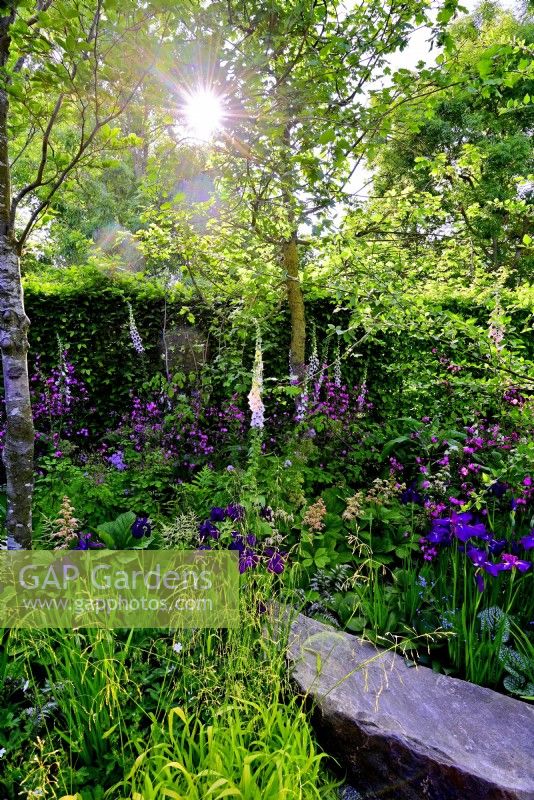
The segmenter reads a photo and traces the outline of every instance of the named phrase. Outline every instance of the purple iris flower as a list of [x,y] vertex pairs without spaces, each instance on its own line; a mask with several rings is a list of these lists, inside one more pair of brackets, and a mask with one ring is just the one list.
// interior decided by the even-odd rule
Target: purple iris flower
[[490,537],[483,523],[467,524],[459,522],[454,529],[454,534],[460,541],[465,542],[471,538],[477,538],[485,540],[489,540]]
[[246,536],[246,540],[247,544],[251,547],[253,547],[256,545],[257,541],[257,537],[253,534],[249,534]]
[[242,575],[246,570],[254,568],[258,562],[258,556],[251,549],[247,549],[240,555],[239,564],[239,571]]
[[78,539],[78,544],[72,549],[77,550],[87,551],[86,550],[102,548],[105,546],[102,543],[92,540],[92,535],[90,532],[85,534],[83,533],[79,534]]
[[232,532],[233,540],[227,549],[237,551],[240,553],[243,553],[245,549],[245,545],[244,541],[243,536],[236,531]]
[[453,536],[450,529],[450,519],[443,519],[437,518],[432,521],[430,532],[427,537],[427,541],[433,544],[449,544]]
[[236,504],[231,504],[227,506],[225,512],[227,517],[234,522],[243,519],[245,512],[245,510],[243,506]]
[[477,538],[489,541],[490,537],[483,523],[477,523],[473,522],[473,515],[469,512],[465,512],[457,514],[453,512],[450,518],[437,518],[432,521],[431,530],[427,538],[429,542],[436,544],[450,543],[453,535],[460,541],[464,543],[473,538]]
[[466,551],[467,556],[470,558],[475,567],[483,569],[487,573],[495,577],[504,569],[503,564],[497,564],[489,560],[486,551],[479,548],[469,547]]
[[486,561],[483,567],[484,571],[491,575],[493,577],[497,577],[504,569],[504,565],[501,563],[494,563],[490,561]]
[[515,569],[521,572],[525,572],[529,570],[532,565],[531,562],[519,559],[517,556],[510,554],[505,554],[505,552],[502,556],[502,564],[500,565],[502,570],[509,571]]
[[466,550],[467,555],[471,560],[475,566],[479,566],[483,567],[487,561],[487,555],[486,551],[478,548],[471,547]]
[[478,591],[481,593],[484,591],[485,585],[484,578],[482,574],[477,572],[475,575],[475,580]]
[[522,546],[525,550],[529,550],[534,548],[534,529],[531,532],[520,540]]
[[131,527],[131,533],[134,538],[140,539],[144,536],[150,537],[152,531],[152,527],[147,516],[138,516],[134,522]]
[[199,527],[199,536],[201,541],[203,541],[210,537],[217,540],[220,536],[220,532],[216,526],[209,520],[205,520]]
[[489,542],[489,552],[493,555],[500,555],[504,551],[508,544],[507,540],[503,539],[499,540],[491,539]]
[[269,559],[267,565],[267,570],[275,574],[280,574],[284,571],[285,565],[285,558],[286,554],[282,552],[276,550],[272,548],[265,548],[265,554]]
[[226,517],[226,512],[223,508],[219,507],[212,507],[210,514],[210,520],[213,522],[217,522],[224,521]]

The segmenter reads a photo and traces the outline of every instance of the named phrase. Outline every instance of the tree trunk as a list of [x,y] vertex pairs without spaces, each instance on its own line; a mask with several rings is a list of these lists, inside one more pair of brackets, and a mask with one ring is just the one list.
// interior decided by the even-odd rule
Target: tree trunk
[[31,548],[32,512],[34,432],[29,387],[27,361],[28,340],[27,335],[29,320],[25,314],[18,256],[13,242],[5,235],[0,237],[0,347],[2,355],[2,362],[6,416],[7,422],[3,456],[7,480],[7,497],[8,503],[6,523],[9,549]]
[[[11,182],[8,147],[8,96],[5,74],[0,89],[0,347],[2,362],[5,401],[6,423],[3,458],[6,470],[8,505],[6,523],[9,549],[31,548],[34,432],[29,388],[27,360],[29,321],[25,313],[18,252],[14,234],[11,210]],[[9,31],[16,15],[12,9],[10,15],[0,19],[0,67],[4,70],[8,59],[10,43]]]
[[290,366],[292,380],[303,388],[306,375],[305,350],[306,340],[305,311],[302,289],[300,281],[297,240],[297,236],[295,232],[292,237],[283,244],[283,261],[286,278],[287,296],[290,313],[291,332],[290,355]]

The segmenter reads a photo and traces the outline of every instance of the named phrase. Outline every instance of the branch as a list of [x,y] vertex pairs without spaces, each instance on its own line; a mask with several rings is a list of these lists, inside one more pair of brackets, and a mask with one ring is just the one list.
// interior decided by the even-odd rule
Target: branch
[[102,128],[121,115],[132,99],[148,73],[151,67],[149,67],[143,74],[140,80],[136,83],[134,87],[120,106],[111,114],[99,122],[95,124],[91,132],[85,140],[81,139],[76,153],[68,164],[62,171],[51,187],[45,199],[41,201],[31,215],[29,220],[17,242],[17,248],[20,253],[34,225],[43,212],[49,205],[53,197],[64,182],[67,177],[76,167]]
[[35,189],[43,185],[43,177],[48,157],[49,142],[52,129],[59,114],[64,98],[64,93],[59,95],[43,135],[41,153],[41,157],[37,173],[35,179],[18,193],[13,199],[11,206],[11,224],[14,225],[16,211],[19,204],[24,197]]
[[53,0],[37,0],[37,13],[35,14],[27,20],[26,24],[31,27],[39,21],[40,15],[51,7]]

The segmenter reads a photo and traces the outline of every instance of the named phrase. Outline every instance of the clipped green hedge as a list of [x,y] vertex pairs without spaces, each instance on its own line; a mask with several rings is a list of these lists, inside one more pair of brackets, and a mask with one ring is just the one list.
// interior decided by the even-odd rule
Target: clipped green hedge
[[[245,314],[238,323],[223,303],[209,305],[177,291],[166,302],[163,285],[137,274],[107,273],[95,267],[55,269],[24,278],[27,313],[30,318],[30,367],[38,354],[45,374],[58,363],[58,336],[86,385],[94,411],[90,416],[98,429],[111,424],[130,407],[130,394],[140,391],[143,384],[163,368],[161,341],[165,315],[168,327],[194,324],[210,336],[210,358],[212,365],[212,380],[216,394],[227,396],[237,391],[247,391],[254,348],[254,323]],[[404,391],[402,365],[405,365],[406,380],[413,382],[413,370],[433,343],[414,332],[391,330],[364,342],[358,349],[358,357],[344,362],[345,380],[352,385],[360,382],[365,372],[371,393],[384,414],[394,413],[402,406]],[[269,315],[269,325],[263,325],[265,379],[286,377],[288,370],[289,322],[283,297]],[[446,309],[486,327],[489,312],[485,299],[467,291],[465,295],[427,299],[429,315]],[[531,334],[533,304],[532,292],[512,293],[504,300],[516,330],[522,338],[526,359],[534,360],[534,340]],[[347,310],[335,313],[332,299],[315,297],[307,300],[308,319],[315,322],[321,352],[329,325],[348,327],[350,314]],[[143,356],[136,352],[130,339],[128,303],[132,306],[136,323],[145,348]],[[334,357],[330,347],[329,362]]]
[[[41,369],[46,373],[58,363],[58,337],[76,368],[77,375],[85,382],[96,416],[105,425],[129,406],[129,396],[157,371],[162,369],[161,342],[165,309],[164,290],[158,284],[135,275],[113,276],[96,269],[72,269],[62,270],[59,280],[47,280],[47,276],[29,276],[25,278],[25,300],[27,313],[30,319],[30,368],[34,367],[36,355],[40,358]],[[168,325],[190,323],[206,316],[207,309],[186,303],[184,298],[176,294],[166,308]],[[138,355],[130,339],[128,303],[132,306],[137,327],[142,337],[145,354]]]

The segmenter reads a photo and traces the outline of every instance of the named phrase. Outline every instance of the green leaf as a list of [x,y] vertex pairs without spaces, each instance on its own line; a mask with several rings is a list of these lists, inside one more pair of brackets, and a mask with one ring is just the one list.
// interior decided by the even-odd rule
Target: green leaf
[[336,132],[330,128],[329,130],[325,131],[319,136],[317,140],[319,144],[326,144],[336,139]]

